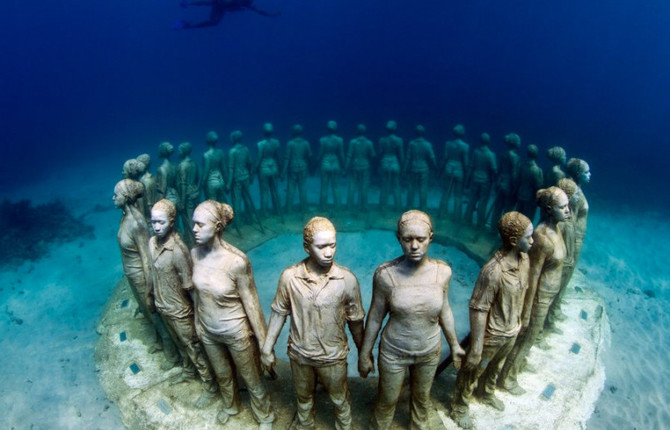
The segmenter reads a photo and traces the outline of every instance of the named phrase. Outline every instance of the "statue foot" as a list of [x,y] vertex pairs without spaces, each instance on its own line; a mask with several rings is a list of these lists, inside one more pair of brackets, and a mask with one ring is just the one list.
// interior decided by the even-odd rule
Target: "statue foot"
[[195,407],[198,409],[203,409],[209,406],[216,399],[217,395],[217,391],[212,392],[205,390],[198,398],[195,403]]
[[518,396],[522,395],[526,393],[526,390],[519,386],[517,382],[512,382],[514,383],[502,384],[504,385],[499,385],[499,388],[501,388],[513,395]]
[[479,396],[478,398],[482,404],[486,405],[495,409],[499,411],[503,411],[505,410],[505,406],[503,402],[499,399],[493,395],[485,395],[483,396]]
[[470,429],[474,428],[474,424],[471,419],[470,415],[466,411],[465,413],[452,411],[450,415],[451,419],[460,427],[464,429]]
[[230,417],[230,414],[222,410],[217,414],[217,419],[222,425],[225,424],[226,424]]
[[273,423],[260,423],[259,426],[259,430],[272,430],[273,426]]
[[175,362],[174,362],[166,360],[162,362],[161,366],[161,370],[166,371],[171,369],[177,365],[179,361]]
[[568,319],[567,315],[562,312],[557,312],[553,317],[558,321],[564,321]]
[[535,345],[540,349],[546,351],[550,350],[551,348],[551,346],[543,339],[542,339]]
[[546,334],[554,334],[561,335],[565,333],[559,328],[555,325],[551,325],[547,327],[545,327],[544,332]]
[[186,372],[182,371],[176,378],[172,379],[169,383],[170,386],[176,385],[187,382],[194,379],[194,375],[188,374]]
[[526,360],[524,360],[524,363],[522,368],[524,372],[531,373],[537,373],[535,367]]

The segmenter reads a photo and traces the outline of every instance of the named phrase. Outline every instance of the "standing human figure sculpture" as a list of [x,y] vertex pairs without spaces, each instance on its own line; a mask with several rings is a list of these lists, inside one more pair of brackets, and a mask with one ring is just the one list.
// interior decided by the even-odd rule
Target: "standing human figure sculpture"
[[261,360],[270,369],[275,363],[274,346],[288,315],[291,319],[288,352],[293,380],[297,396],[297,429],[315,429],[315,393],[317,379],[321,382],[333,403],[335,410],[335,428],[339,430],[352,429],[351,401],[347,382],[347,356],[349,351],[345,325],[349,327],[355,345],[359,350],[363,337],[363,325],[364,313],[358,281],[350,270],[334,262],[336,247],[336,232],[332,223],[326,218],[314,217],[305,225],[303,233],[303,246],[308,255],[306,259],[284,270],[280,277],[276,294],[273,302],[267,338],[262,350]]
[[568,196],[560,188],[554,186],[537,191],[537,201],[540,208],[540,222],[535,229],[533,236],[534,244],[529,253],[530,264],[528,289],[524,299],[524,306],[522,316],[522,333],[518,338],[503,367],[497,382],[498,386],[515,395],[524,394],[525,390],[518,385],[517,376],[523,365],[530,349],[537,341],[545,323],[549,307],[560,289],[563,264],[567,252],[564,240],[558,227],[558,223],[566,220],[570,216]]
[[357,127],[357,137],[351,140],[348,148],[345,166],[345,171],[349,176],[347,203],[348,209],[354,209],[354,196],[358,191],[358,208],[363,211],[367,210],[368,200],[368,191],[370,180],[370,174],[371,160],[375,157],[375,153],[372,141],[365,137],[366,129],[366,125],[360,124]]
[[332,191],[333,201],[335,208],[339,208],[338,180],[345,160],[344,158],[343,139],[335,134],[337,130],[337,123],[334,121],[328,121],[327,125],[328,135],[324,136],[320,138],[320,146],[317,161],[319,165],[321,177],[320,202],[319,205],[322,210],[326,207],[328,199],[328,188],[330,187]]
[[303,129],[301,125],[297,124],[292,127],[292,134],[293,138],[287,142],[286,156],[281,176],[287,178],[287,184],[286,203],[285,208],[286,212],[290,212],[296,188],[298,192],[300,213],[304,214],[307,208],[306,183],[309,169],[309,165],[312,154],[310,143],[302,137]]
[[[140,181],[141,176],[143,175],[146,169],[144,163],[136,159],[129,159],[124,162],[122,169],[122,177],[125,179],[130,179],[136,181]],[[143,195],[138,200],[138,205],[141,209],[146,218],[147,213],[146,208],[147,205],[146,200],[146,190],[144,190]]]
[[158,149],[159,157],[163,160],[156,173],[157,189],[157,195],[159,199],[165,198],[171,201],[176,205],[180,204],[176,188],[176,167],[170,160],[170,158],[174,152],[174,146],[169,142],[161,142]]
[[193,212],[200,198],[200,192],[199,185],[200,181],[198,165],[191,158],[192,145],[188,142],[183,142],[178,147],[180,162],[177,168],[177,190],[179,198],[179,205],[177,206],[185,240],[190,244],[193,244],[192,227],[192,218]]
[[506,135],[504,139],[508,149],[502,153],[498,158],[499,173],[496,183],[496,196],[492,207],[491,226],[495,226],[499,218],[505,213],[513,209],[516,202],[516,194],[518,187],[518,183],[520,167],[520,158],[517,152],[521,144],[520,137],[515,133],[511,133]]
[[258,298],[251,263],[244,253],[223,240],[222,233],[233,219],[234,213],[229,205],[212,200],[208,200],[198,205],[193,215],[195,246],[192,250],[195,315],[196,330],[217,379],[223,402],[222,407],[217,416],[219,422],[224,425],[231,415],[239,414],[239,396],[237,382],[238,375],[246,385],[250,398],[252,415],[260,425],[259,429],[270,429],[275,418],[269,394],[263,380],[259,357],[259,351],[265,340],[267,331],[266,323]]
[[151,211],[151,223],[154,234],[149,241],[149,249],[152,262],[154,278],[154,300],[156,309],[162,316],[168,330],[176,342],[184,364],[181,375],[172,384],[188,381],[195,378],[196,370],[205,385],[205,389],[196,402],[196,408],[207,407],[214,399],[218,391],[218,387],[210,370],[208,362],[195,331],[192,294],[194,288],[192,278],[192,263],[189,250],[174,228],[177,215],[176,206],[166,198],[155,203]]
[[453,196],[454,203],[453,218],[457,221],[462,221],[463,209],[462,207],[465,173],[469,159],[469,145],[463,141],[465,134],[465,129],[460,123],[453,128],[454,139],[446,142],[445,146],[443,168],[443,186],[442,195],[438,212],[440,217],[446,215],[449,211],[449,199]]
[[586,233],[589,208],[588,202],[582,188],[586,184],[590,183],[591,177],[590,167],[587,162],[581,159],[575,158],[571,158],[567,164],[567,172],[577,185],[578,189],[576,193],[577,199],[574,205],[574,212],[572,215],[575,219],[575,262],[578,261],[583,245],[584,238]]
[[473,223],[473,215],[476,209],[477,214],[476,219],[476,226],[481,229],[485,226],[486,220],[487,206],[493,181],[497,174],[497,168],[496,155],[489,149],[490,137],[488,133],[482,133],[480,136],[480,147],[476,148],[473,152],[470,170],[466,181],[470,186],[470,190],[468,202],[465,215],[466,222]]
[[470,345],[464,362],[458,372],[455,389],[452,399],[450,417],[463,429],[473,428],[473,424],[468,412],[473,392],[479,401],[498,410],[504,410],[504,405],[495,395],[496,381],[504,362],[514,345],[521,327],[521,318],[526,290],[528,286],[529,264],[528,253],[533,243],[533,225],[529,218],[518,212],[508,212],[498,221],[498,228],[503,244],[482,268],[476,281],[469,305],[470,321]]
[[535,200],[536,193],[543,186],[543,170],[537,165],[536,160],[538,154],[538,150],[537,146],[532,144],[527,146],[527,160],[521,165],[519,177],[519,183],[517,195],[517,210],[532,220],[534,220],[537,208],[537,204]]
[[409,208],[413,206],[415,201],[415,197],[418,197],[419,203],[419,209],[425,210],[427,206],[427,195],[430,170],[436,168],[436,161],[431,142],[425,139],[425,128],[421,125],[417,125],[415,129],[416,137],[408,144],[407,156],[404,163],[403,172],[407,172],[409,177],[409,184],[406,205]]
[[139,155],[136,159],[144,165],[142,173],[139,180],[144,186],[145,192],[143,197],[144,203],[143,211],[147,219],[149,219],[151,207],[158,201],[157,183],[154,176],[150,172],[151,158],[149,154],[144,153]]
[[205,198],[222,202],[226,202],[225,193],[226,185],[224,177],[227,172],[227,162],[225,153],[221,148],[216,148],[219,138],[217,132],[211,131],[206,134],[206,143],[208,148],[202,157],[202,172],[200,187],[203,191]]
[[432,221],[425,212],[410,210],[402,215],[398,221],[397,238],[403,251],[403,256],[382,264],[376,269],[373,280],[373,295],[366,323],[364,341],[359,353],[359,373],[364,378],[374,370],[372,349],[387,314],[388,320],[382,332],[378,356],[379,378],[378,394],[370,424],[371,429],[387,429],[391,426],[406,372],[409,368],[410,380],[410,428],[428,429],[429,412],[432,407],[430,393],[436,370],[440,361],[442,344],[440,332],[444,334],[449,344],[455,367],[459,369],[462,358],[465,354],[458,341],[448,295],[452,271],[445,262],[426,256],[433,237]]
[[551,162],[551,166],[546,169],[544,176],[545,180],[544,182],[546,186],[553,186],[557,185],[558,181],[566,176],[566,173],[562,170],[566,162],[566,152],[561,146],[555,146],[547,149],[547,156]]
[[152,351],[163,350],[166,360],[161,366],[163,370],[167,370],[175,366],[180,361],[180,357],[170,336],[161,318],[156,312],[154,301],[152,264],[148,246],[149,242],[149,234],[147,221],[139,205],[139,199],[142,195],[144,188],[140,182],[129,179],[124,179],[115,184],[113,199],[114,205],[123,212],[117,236],[118,243],[120,248],[123,269],[131,291],[138,304],[138,310],[154,328],[154,336],[157,346],[151,348]]
[[277,139],[272,137],[274,130],[272,123],[264,123],[263,128],[264,140],[257,142],[258,154],[258,158],[253,170],[258,173],[260,196],[260,210],[263,215],[267,215],[269,204],[268,200],[271,200],[273,209],[276,214],[280,214],[281,210],[279,200],[278,188],[279,172],[279,153],[280,143]]
[[228,158],[228,175],[226,183],[230,190],[232,206],[237,213],[242,213],[241,209],[244,204],[244,215],[248,223],[252,218],[258,219],[256,211],[249,189],[251,183],[253,179],[251,174],[252,164],[249,151],[246,145],[243,144],[243,135],[241,131],[237,130],[231,133],[230,138],[232,147],[229,151]]
[[399,210],[402,205],[401,200],[400,173],[400,169],[404,162],[404,140],[396,135],[397,125],[396,121],[388,121],[386,125],[387,135],[379,139],[380,165],[380,174],[381,178],[380,191],[380,208],[387,208],[389,195],[393,195],[393,206],[395,210]]

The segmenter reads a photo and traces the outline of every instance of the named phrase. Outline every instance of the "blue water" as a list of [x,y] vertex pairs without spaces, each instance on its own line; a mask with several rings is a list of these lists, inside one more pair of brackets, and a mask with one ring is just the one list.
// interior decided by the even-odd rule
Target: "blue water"
[[[491,133],[494,151],[502,148],[502,135],[517,132],[525,144],[538,144],[542,153],[553,144],[590,163],[594,179],[586,190],[595,216],[583,255],[584,263],[612,289],[624,293],[629,289],[654,292],[653,304],[668,303],[668,276],[664,260],[644,258],[645,254],[667,255],[665,220],[670,206],[667,169],[670,158],[667,120],[670,116],[670,3],[661,0],[592,2],[570,0],[541,2],[486,0],[471,2],[372,0],[365,2],[325,0],[316,1],[256,0],[257,7],[283,11],[279,18],[266,18],[249,12],[230,14],[215,28],[177,32],[170,29],[178,18],[196,22],[209,16],[206,8],[180,8],[177,1],[61,2],[5,0],[0,17],[0,195],[11,195],[17,183],[35,185],[83,164],[106,160],[120,169],[122,161],[144,151],[153,153],[161,140],[193,142],[196,158],[204,150],[204,133],[215,129],[223,137],[236,128],[245,132],[248,143],[260,139],[262,122],[273,121],[279,138],[285,143],[292,124],[301,122],[311,142],[324,133],[326,120],[337,120],[345,140],[353,136],[357,122],[367,123],[370,137],[376,140],[388,119],[399,121],[399,134],[408,138],[415,124],[422,123],[439,156],[454,124],[464,123],[471,144],[482,130]],[[630,427],[659,427],[656,408],[623,418]],[[594,428],[602,428],[612,412],[602,412],[589,423]],[[109,188],[98,192],[110,194],[117,172],[109,173]],[[664,321],[664,305],[653,310],[657,321]],[[593,240],[608,241],[613,235],[622,239],[605,245]]]

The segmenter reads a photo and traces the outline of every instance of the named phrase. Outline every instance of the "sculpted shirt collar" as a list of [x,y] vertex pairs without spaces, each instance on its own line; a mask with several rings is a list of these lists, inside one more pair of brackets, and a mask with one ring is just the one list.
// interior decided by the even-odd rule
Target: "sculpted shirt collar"
[[174,249],[175,243],[174,237],[174,233],[171,233],[167,239],[161,244],[158,238],[155,238],[155,245],[154,245],[156,252],[157,250],[156,257],[158,257],[164,250],[171,251]]
[[499,262],[501,266],[502,272],[514,272],[518,271],[519,267],[528,259],[528,255],[525,253],[520,253],[520,257],[518,263],[516,265],[511,262],[510,259],[504,258],[503,254],[499,249],[496,253],[496,258]]
[[[306,264],[309,259],[305,259],[299,266],[296,275],[296,277],[308,283],[313,284],[317,284],[323,278],[319,276],[308,271]],[[338,279],[343,279],[344,275],[342,271],[337,264],[333,263],[330,269],[325,275],[329,280]]]

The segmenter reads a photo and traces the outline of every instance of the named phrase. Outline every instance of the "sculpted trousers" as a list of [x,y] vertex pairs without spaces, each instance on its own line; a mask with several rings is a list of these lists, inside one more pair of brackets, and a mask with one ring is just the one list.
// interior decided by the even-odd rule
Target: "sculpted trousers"
[[305,184],[307,177],[307,171],[300,171],[298,172],[293,172],[288,174],[287,179],[286,209],[286,211],[290,211],[294,197],[296,186],[298,190],[300,210],[302,212],[306,211],[307,203]]
[[482,183],[472,182],[470,194],[466,212],[466,220],[468,223],[472,222],[472,217],[476,207],[477,215],[476,225],[480,228],[485,227],[487,208],[491,186],[491,182],[486,182]]
[[351,172],[348,187],[347,205],[351,208],[354,204],[354,196],[358,190],[359,207],[364,208],[367,206],[368,200],[369,176],[369,168],[364,170],[355,170]]
[[213,377],[210,371],[208,362],[195,331],[192,316],[183,318],[172,318],[168,316],[164,316],[167,327],[177,342],[181,353],[186,356],[185,360],[189,363],[184,367],[184,371],[193,375],[196,368],[202,380],[209,386],[213,385]]
[[425,210],[427,203],[427,195],[429,175],[429,171],[425,171],[421,172],[410,172],[409,177],[410,181],[406,205],[408,208],[412,208],[417,194],[418,192],[419,202],[419,209]]
[[290,362],[293,380],[297,396],[297,404],[298,430],[315,429],[315,414],[314,399],[317,377],[323,385],[335,408],[336,421],[334,426],[338,430],[346,430],[351,429],[352,421],[350,398],[347,381],[347,365],[346,361],[336,363],[331,365],[320,367],[301,364],[292,359]]
[[397,403],[401,393],[406,371],[409,367],[411,396],[410,405],[410,429],[429,430],[429,412],[432,407],[430,392],[437,367],[439,363],[441,351],[441,343],[432,351],[424,355],[416,356],[401,354],[386,347],[382,341],[378,359],[379,377],[379,385],[377,398],[370,424],[370,429],[389,429],[392,423]]

